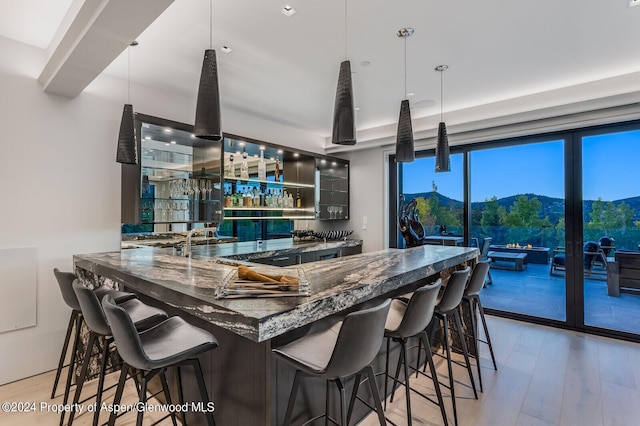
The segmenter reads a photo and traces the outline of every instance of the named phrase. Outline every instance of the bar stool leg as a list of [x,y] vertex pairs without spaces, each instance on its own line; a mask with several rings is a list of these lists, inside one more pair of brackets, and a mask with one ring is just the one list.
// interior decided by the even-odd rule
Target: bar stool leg
[[[121,367],[121,372],[116,390],[114,398],[113,405],[116,406],[120,404],[126,380],[127,375],[130,369],[130,367],[124,362]],[[112,411],[110,414],[108,424],[110,426],[114,426],[117,415],[115,411]]]
[[461,345],[463,350],[463,354],[465,359],[466,366],[470,379],[474,393],[475,399],[478,399],[476,387],[472,371],[468,353],[468,349],[466,344],[464,332],[463,333],[460,317],[457,309],[453,311],[454,317],[459,336],[461,341]]
[[481,373],[480,362],[480,357],[478,339],[479,338],[477,330],[477,319],[476,304],[474,303],[475,299],[474,297],[469,297],[471,298],[466,299],[469,305],[472,333],[472,337],[474,342],[474,346],[476,365],[477,368],[480,391],[483,392],[483,386]]
[[347,426],[349,423],[351,418],[354,405],[357,398],[357,395],[362,375],[360,371],[355,377],[354,382],[354,386],[352,392],[351,398],[350,399],[349,406],[347,414]]
[[[209,403],[209,399],[206,387],[204,380],[202,371],[199,359],[195,358],[192,361],[194,366],[197,382],[200,389],[201,395],[202,400],[205,406]],[[215,426],[215,421],[212,413],[207,410],[206,413],[207,422],[209,426]]]
[[367,373],[371,393],[374,400],[374,405],[376,409],[378,416],[380,425],[382,426],[386,425],[386,422],[376,383],[375,377],[372,366],[366,366],[365,369]]
[[293,414],[293,410],[299,386],[300,379],[302,375],[302,371],[297,370],[296,371],[292,388],[288,403],[284,422],[284,426],[290,426],[291,424]]
[[385,377],[384,398],[384,410],[386,410],[387,403],[388,389],[389,366],[390,350],[390,338],[386,338],[386,349],[385,370]]
[[405,390],[407,413],[407,417],[408,425],[411,426],[412,424],[411,404],[410,399],[410,393],[411,391],[409,381],[410,376],[408,372],[407,357],[407,343],[406,339],[401,339],[401,356],[402,362],[404,366],[405,386]]
[[108,356],[110,345],[112,340],[107,338],[104,343],[100,367],[98,387],[96,397],[96,410],[94,413],[93,426],[97,426],[98,424],[100,410],[99,408],[101,404],[103,391],[106,368]]
[[393,398],[399,382],[399,376],[401,367],[402,357],[402,349],[401,347],[401,352],[399,356],[393,383],[391,396],[390,398],[390,402],[393,402]]
[[328,426],[329,422],[330,402],[330,381],[326,379],[325,384],[325,416],[324,418],[325,422],[325,426]]
[[74,345],[73,345],[71,357],[68,369],[64,395],[63,400],[63,405],[66,405],[68,401],[69,395],[72,379],[77,361],[77,355],[78,343],[80,338],[81,318],[82,318],[80,314],[78,314],[75,319],[76,322],[75,327],[76,327],[74,337]]
[[[341,421],[341,425],[347,426],[347,414],[345,396],[345,390],[342,382],[339,378],[335,380],[336,385],[338,388],[340,396],[340,400],[341,408],[340,406]],[[329,415],[327,411],[325,419],[328,419]]]
[[494,354],[487,325],[482,304],[481,303],[479,298],[478,297],[477,302],[478,308],[480,313],[481,321],[482,321],[485,334],[489,348],[492,360],[494,366],[494,370],[497,370],[497,366]]
[[[88,367],[89,361],[91,357],[94,345],[97,337],[94,332],[90,332],[89,340],[85,354],[81,371],[80,376],[77,383],[74,395],[73,404],[75,407],[79,402],[84,382],[86,378]],[[73,409],[70,413],[70,417],[68,423],[69,426],[72,424],[75,415],[75,411]],[[63,410],[60,419],[60,426],[64,426],[64,420],[65,414]],[[66,404],[65,400],[62,404]]]
[[[177,373],[178,387],[178,391],[179,403],[182,404],[185,402],[184,399],[183,388],[182,383],[181,368],[180,366],[176,366]],[[182,419],[182,424],[186,426],[186,415],[185,411],[182,411],[181,415]]]
[[[167,404],[172,405],[172,401],[165,373],[166,369],[162,369],[159,373],[160,378],[163,390],[167,403]],[[177,426],[176,416],[175,412],[170,413],[171,417],[173,426]],[[183,425],[186,425],[186,422],[183,422]]]
[[440,387],[434,362],[432,357],[432,353],[430,347],[430,343],[427,336],[426,331],[423,331],[423,335],[419,337],[424,340],[425,344],[426,359],[425,364],[428,363],[429,365],[432,379],[436,393],[438,402],[443,420],[444,426],[448,426],[448,421],[444,404],[443,398]]
[[[144,405],[146,403],[147,397],[146,393],[147,389],[147,384],[148,378],[152,373],[148,373],[145,377],[144,372],[141,372],[142,377],[140,390],[139,395],[139,402]],[[144,410],[139,410],[137,413],[136,426],[142,426],[143,422]]]
[[450,390],[452,402],[454,417],[454,422],[456,426],[458,425],[457,411],[455,395],[455,391],[453,375],[452,367],[451,352],[449,340],[448,325],[447,315],[442,315],[441,320],[442,318],[443,327],[444,343],[446,351],[447,362],[449,378]]
[[[58,365],[51,395],[51,399],[55,398],[55,395],[61,372],[64,366],[64,360],[65,360],[71,335],[76,321],[77,312],[72,310],[70,317],[68,326],[59,361]],[[72,364],[70,363],[68,368],[73,369]],[[75,346],[75,340],[74,342],[74,348]]]

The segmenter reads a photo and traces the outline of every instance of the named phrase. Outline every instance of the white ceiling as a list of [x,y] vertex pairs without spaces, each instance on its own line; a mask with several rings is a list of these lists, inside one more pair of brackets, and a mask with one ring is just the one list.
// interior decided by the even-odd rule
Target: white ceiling
[[[525,108],[528,95],[632,73],[640,72],[640,7],[629,7],[629,0],[548,0],[526,1],[499,0],[348,0],[348,54],[353,70],[358,131],[396,123],[404,90],[403,41],[395,35],[400,27],[413,27],[416,33],[407,40],[407,91],[416,93],[409,98],[412,105],[429,100],[432,106],[424,108],[413,107],[412,118],[433,117],[433,127],[437,125],[440,106],[440,75],[433,68],[441,63],[450,65],[444,76],[444,112],[449,112],[520,97]],[[213,42],[218,57],[220,86],[223,109],[237,110],[323,136],[329,136],[339,64],[345,57],[344,20],[344,0],[213,0]],[[209,0],[176,0],[137,39],[141,44],[130,52],[132,81],[153,87],[176,89],[195,97],[204,49],[209,48]],[[42,48],[48,47],[73,0],[0,0],[0,35]],[[123,78],[127,77],[127,56],[125,51],[104,72]],[[287,1],[298,11],[288,19],[280,11]],[[625,87],[616,87],[616,79],[612,79],[607,89],[613,94],[624,93]],[[549,105],[566,103],[559,91]],[[234,49],[231,54],[221,53],[223,44]],[[369,67],[362,66],[361,61],[370,61]]]

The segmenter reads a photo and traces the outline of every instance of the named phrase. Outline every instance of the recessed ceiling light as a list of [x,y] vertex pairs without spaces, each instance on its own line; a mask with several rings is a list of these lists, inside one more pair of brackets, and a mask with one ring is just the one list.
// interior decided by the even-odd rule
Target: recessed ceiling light
[[354,109],[357,111],[361,110],[360,109],[360,107],[355,107]]
[[435,106],[437,104],[436,101],[432,100],[421,100],[416,102],[412,105],[417,108],[427,108]]
[[366,67],[370,66],[371,64],[371,62],[366,60],[365,61],[361,61],[361,66]]
[[338,164],[336,162],[332,162],[331,164],[332,166],[336,166]]
[[220,49],[222,52],[227,54],[231,53],[233,49],[227,46],[222,46]]
[[278,154],[282,154],[283,152],[283,150],[282,149],[278,149],[277,152]]
[[195,134],[192,133],[190,136],[193,140],[194,139],[196,138]]
[[177,141],[173,140],[169,143],[174,144],[176,144],[176,142]]
[[326,164],[326,160],[324,159],[322,159],[321,162],[321,164]]
[[413,96],[416,94],[413,92],[407,92],[406,95],[408,97]]
[[163,131],[166,133],[170,134],[171,132],[172,134],[172,130],[169,128],[165,128]]
[[145,138],[143,139],[147,140],[151,140],[151,136],[147,136],[149,135],[145,136]]
[[640,5],[640,0],[630,0],[629,6],[632,7],[632,6],[636,6]]
[[299,154],[297,153],[295,153],[293,154],[294,158],[298,158],[299,156]]
[[239,146],[244,147],[245,146],[245,142],[241,142],[243,141],[239,142]]
[[263,151],[267,148],[266,147],[261,145],[260,147],[259,147],[261,151]]
[[296,13],[296,11],[293,7],[289,5],[285,5],[282,9],[281,11],[285,16],[290,17],[294,14]]
[[169,143],[165,143],[166,147],[167,146],[171,145]]

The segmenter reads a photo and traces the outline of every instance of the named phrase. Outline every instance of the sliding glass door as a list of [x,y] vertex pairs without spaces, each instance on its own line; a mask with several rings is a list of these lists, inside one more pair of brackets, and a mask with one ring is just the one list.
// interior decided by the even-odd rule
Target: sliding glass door
[[564,139],[554,137],[549,139],[520,141],[517,145],[496,145],[470,151],[470,202],[471,208],[470,237],[479,241],[490,240],[488,257],[491,262],[491,281],[482,292],[484,307],[507,312],[560,321],[566,321],[566,287],[564,269],[551,270],[551,256],[564,256],[565,223],[564,172]]
[[579,133],[577,138],[582,152],[582,204],[583,216],[582,239],[584,317],[584,325],[640,335],[640,254],[640,178],[637,170],[640,165],[640,129],[636,128],[618,127]]

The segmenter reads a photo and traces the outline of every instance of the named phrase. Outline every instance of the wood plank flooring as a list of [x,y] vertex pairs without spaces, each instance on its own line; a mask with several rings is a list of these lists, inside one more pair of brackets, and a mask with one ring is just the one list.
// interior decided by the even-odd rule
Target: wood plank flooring
[[[481,361],[484,390],[475,401],[464,368],[454,365],[460,425],[486,426],[516,426],[583,425],[591,426],[630,425],[640,424],[640,345],[611,339],[487,316],[499,370],[493,371],[487,345],[481,344]],[[47,373],[0,386],[0,401],[32,402],[61,403],[61,393],[53,400],[48,399],[55,372]],[[0,413],[0,426],[44,425],[56,425],[59,421],[58,413],[37,410],[32,413]],[[413,392],[412,397],[413,425],[442,425],[442,420],[437,407]],[[386,416],[397,425],[407,425],[403,390],[399,388],[392,403],[388,403]],[[430,379],[412,376],[411,381],[413,387],[427,394],[435,395]],[[123,403],[134,403],[137,399],[133,383],[129,380]],[[446,383],[446,362],[436,356],[436,361],[440,380]],[[443,388],[449,423],[453,425],[453,415],[448,390]],[[80,426],[91,424],[92,416],[84,412],[73,423]],[[135,425],[135,413],[118,419],[117,425]],[[145,424],[150,424],[165,413],[146,413]],[[369,416],[360,424],[367,426],[378,424],[376,416]],[[105,401],[111,402],[115,390],[106,392]],[[85,387],[87,396],[96,387],[93,383]],[[112,383],[118,378],[116,373],[108,376],[108,382]],[[99,422],[107,421],[107,413],[103,413]],[[160,424],[171,424],[169,419]]]

